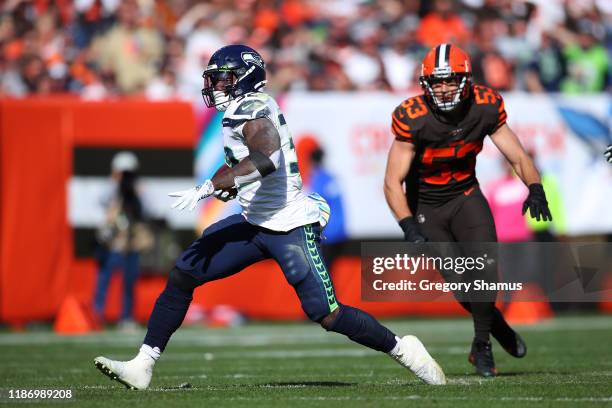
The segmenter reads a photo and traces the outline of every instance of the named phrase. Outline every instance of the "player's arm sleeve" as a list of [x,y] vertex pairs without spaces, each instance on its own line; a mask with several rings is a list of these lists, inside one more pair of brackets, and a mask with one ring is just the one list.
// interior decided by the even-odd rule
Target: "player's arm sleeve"
[[489,135],[493,134],[506,123],[507,115],[503,98],[498,92],[494,92],[495,98],[495,102],[493,103],[494,107],[494,111],[492,112],[493,120],[491,129]]
[[397,141],[404,142],[414,143],[414,134],[410,124],[408,123],[405,110],[399,105],[394,111],[391,116],[391,131]]

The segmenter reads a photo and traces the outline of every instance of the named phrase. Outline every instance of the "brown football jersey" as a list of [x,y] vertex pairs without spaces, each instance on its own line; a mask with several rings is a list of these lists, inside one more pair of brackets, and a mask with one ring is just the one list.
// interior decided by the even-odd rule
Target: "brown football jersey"
[[392,132],[397,140],[414,144],[416,152],[406,183],[408,197],[412,204],[417,200],[430,204],[441,204],[467,191],[477,183],[475,175],[476,156],[482,149],[483,141],[486,136],[492,134],[506,122],[506,114],[502,97],[494,89],[474,84],[471,103],[463,117],[456,124],[444,123],[432,112],[423,95],[408,98],[395,109],[392,115]]

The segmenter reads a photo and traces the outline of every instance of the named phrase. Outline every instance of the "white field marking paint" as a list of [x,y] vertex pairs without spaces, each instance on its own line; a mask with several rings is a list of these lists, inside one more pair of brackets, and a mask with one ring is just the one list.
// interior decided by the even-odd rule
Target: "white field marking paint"
[[[282,344],[338,344],[347,343],[345,338],[324,332],[309,324],[301,325],[297,324],[283,327],[266,325],[248,326],[220,331],[202,330],[190,328],[180,330],[173,336],[172,343],[174,347],[179,346],[263,346]],[[0,333],[0,345],[60,344],[93,345],[123,345],[135,347],[141,343],[144,330],[133,334],[124,334],[111,331],[78,336],[59,336],[51,332],[21,333]],[[473,330],[471,323],[466,319],[440,320],[408,322],[390,322],[389,327],[398,333],[412,333],[423,338],[424,342],[440,333],[452,332],[457,335],[465,334],[467,339]],[[556,318],[531,326],[520,326],[520,333],[537,332],[559,332],[590,330],[612,330],[609,317],[598,316],[585,318]]]
[[[211,353],[214,359],[235,359],[239,358],[260,359],[296,359],[308,357],[332,357],[336,356],[355,357],[359,357],[381,355],[381,353],[371,350],[365,348],[361,349],[351,348],[334,348],[332,349],[315,349],[293,350],[274,350],[243,352],[217,352]],[[205,359],[205,353],[181,353],[172,355],[164,355],[164,360],[183,361],[198,359]]]
[[[340,348],[335,347],[328,349],[278,350],[251,351],[249,352],[215,352],[209,353],[177,352],[164,354],[164,361],[189,361],[222,359],[296,359],[318,357],[360,357],[383,356],[382,353],[365,348],[356,348],[352,347]],[[469,350],[467,347],[456,347],[429,347],[428,350],[435,354],[458,355],[467,354]]]
[[[490,384],[489,380],[472,376],[465,376],[463,377],[451,377],[447,378],[448,384],[453,385],[483,385]],[[382,385],[380,384],[401,386],[407,382],[421,383],[415,378],[411,378],[399,376],[399,377],[383,381],[362,381],[361,385],[371,384],[374,385]],[[257,374],[247,374],[238,373],[234,374],[215,375],[211,374],[208,378],[214,379],[217,378],[234,379],[253,378],[261,378],[268,377]],[[566,384],[569,386],[583,384],[587,385],[594,384],[592,380],[577,381],[570,378],[560,378],[556,374],[555,379],[555,384],[559,385]],[[335,378],[339,380],[349,378],[373,378],[373,372],[359,374],[336,374]],[[161,375],[159,379],[181,379],[179,378],[190,379],[195,377],[192,375]],[[303,379],[307,378],[320,379],[322,375],[314,373],[312,374],[301,373],[299,378]],[[397,372],[397,367],[391,367],[391,370],[387,367],[378,367],[376,371],[380,374],[386,371],[391,371]],[[546,385],[550,384],[550,381],[536,381],[532,378],[529,378],[529,383]],[[225,390],[227,391],[231,390],[231,386],[226,387],[222,386],[217,386],[214,390],[221,391]],[[290,367],[290,369],[283,369],[279,367],[278,372],[282,371],[295,372],[295,367]],[[498,381],[505,381],[508,379],[501,376]],[[524,377],[530,377],[528,373]],[[50,376],[49,380],[53,379]]]
[[597,372],[585,373],[582,375],[600,376],[612,376],[612,371],[604,371],[602,372]]
[[[347,396],[327,396],[295,397],[276,395],[268,397],[208,397],[204,399],[207,401],[273,401],[281,400],[290,401],[361,401],[384,400],[398,401],[407,400],[413,400],[434,401],[438,400],[455,401],[497,401],[501,400],[510,402],[514,401],[537,402],[565,402],[569,403],[584,402],[612,402],[612,396],[608,397],[559,397],[551,398],[535,396],[515,397],[497,397],[493,398],[489,397],[433,396],[412,395],[392,396],[378,396],[374,398],[369,397]],[[147,391],[162,392],[175,391],[162,388],[152,388]],[[230,390],[229,389],[213,387],[206,387],[205,390],[216,391]],[[197,388],[186,389],[189,390],[197,390]]]
[[189,380],[206,379],[207,377],[208,376],[194,375],[155,375],[156,381],[160,381],[164,382],[167,380]]
[[[232,335],[222,336],[215,335],[209,336],[204,330],[190,336],[178,336],[172,339],[172,344],[182,346],[265,346],[273,344],[289,344],[342,343],[343,341],[330,340],[322,336],[292,335],[279,335],[269,334],[251,335],[246,328],[243,333],[237,333]],[[91,335],[64,337],[49,333],[21,334],[0,334],[0,345],[19,345],[52,344],[105,345],[117,345],[134,346],[142,343],[142,335],[138,336],[131,335],[125,336],[117,333],[112,336],[102,335]]]
[[469,385],[480,384],[482,383],[480,379],[473,377],[447,377],[447,384],[458,385]]

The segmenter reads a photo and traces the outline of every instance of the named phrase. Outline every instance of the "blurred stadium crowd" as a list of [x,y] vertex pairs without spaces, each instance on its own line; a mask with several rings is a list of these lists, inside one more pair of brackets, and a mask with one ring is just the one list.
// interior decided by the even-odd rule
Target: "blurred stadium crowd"
[[192,99],[199,96],[202,70],[214,50],[228,43],[245,43],[260,51],[268,63],[269,89],[274,92],[293,90],[371,90],[412,91],[417,85],[420,62],[428,48],[440,42],[452,42],[466,48],[472,56],[475,80],[503,91],[516,90],[576,93],[605,91],[612,88],[612,2],[608,0],[439,0],[431,1],[409,0],[216,0],[204,2],[189,0],[5,0],[0,7],[0,95],[21,96],[30,94],[75,93],[86,99],[99,99],[116,95],[143,95],[155,100],[178,97]]

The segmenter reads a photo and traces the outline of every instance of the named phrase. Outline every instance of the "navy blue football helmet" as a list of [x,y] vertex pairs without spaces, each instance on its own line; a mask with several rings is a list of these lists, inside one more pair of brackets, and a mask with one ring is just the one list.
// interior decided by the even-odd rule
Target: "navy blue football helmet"
[[202,95],[207,107],[214,107],[221,111],[226,110],[231,100],[248,93],[255,92],[264,87],[266,82],[265,64],[260,54],[250,47],[243,45],[228,45],[217,50],[211,57],[207,67],[203,72],[204,84]]

